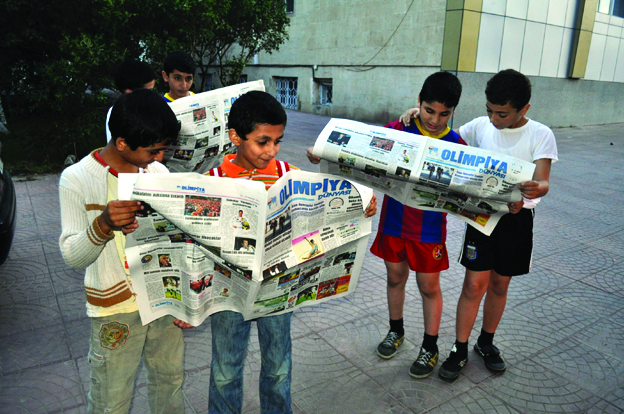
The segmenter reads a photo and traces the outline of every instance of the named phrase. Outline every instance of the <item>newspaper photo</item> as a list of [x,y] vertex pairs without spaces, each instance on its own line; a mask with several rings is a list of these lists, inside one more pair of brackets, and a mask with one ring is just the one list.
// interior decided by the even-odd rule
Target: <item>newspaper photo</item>
[[364,210],[374,195],[371,189],[336,176],[294,170],[285,174],[267,192],[264,183],[201,175],[193,173],[159,174],[120,174],[120,196],[141,201],[144,208],[137,215],[138,229],[127,236],[126,255],[141,317],[144,324],[165,315],[172,315],[197,327],[212,313],[227,310],[239,312],[247,319],[293,311],[298,307],[312,305],[351,293],[356,288],[371,230],[371,218],[364,217]]
[[237,149],[230,141],[228,133],[228,119],[231,106],[238,97],[251,90],[265,91],[263,80],[258,80],[205,92],[178,99],[169,104],[181,124],[181,129],[176,142],[173,142],[165,152],[164,157],[164,163],[171,172],[194,172],[203,173],[214,167],[220,165],[225,154],[232,153]]
[[342,176],[370,187],[394,198],[405,205],[423,210],[432,210],[451,214],[489,236],[502,216],[508,212],[507,202],[521,201],[522,197],[517,185],[532,179],[535,164],[509,156],[482,149],[456,144],[388,128],[342,119],[331,119],[318,137],[313,149],[313,154],[322,159],[321,172]]

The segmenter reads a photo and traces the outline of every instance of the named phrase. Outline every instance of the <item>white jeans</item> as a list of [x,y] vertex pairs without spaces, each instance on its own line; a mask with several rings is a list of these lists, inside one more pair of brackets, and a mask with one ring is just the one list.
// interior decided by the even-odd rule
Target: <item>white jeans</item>
[[129,411],[137,369],[142,357],[147,371],[147,379],[148,401],[151,414],[161,413],[166,414],[184,413],[184,408],[181,387],[183,379],[183,362],[184,346],[182,330],[173,324],[173,318],[169,316],[163,317],[143,327],[141,323],[138,311],[126,314],[117,314],[105,317],[92,318],[89,356],[88,359],[92,369],[87,412],[97,414],[106,413],[125,414]]

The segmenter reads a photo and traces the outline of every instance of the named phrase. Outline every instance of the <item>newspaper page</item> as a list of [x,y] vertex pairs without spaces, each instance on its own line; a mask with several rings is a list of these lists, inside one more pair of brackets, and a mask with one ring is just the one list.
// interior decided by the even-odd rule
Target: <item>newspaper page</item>
[[509,212],[507,202],[522,200],[517,184],[531,180],[535,168],[534,164],[517,158],[473,147],[456,144],[405,132],[343,119],[331,119],[318,137],[313,150],[314,155],[322,158],[321,172],[339,175],[371,187],[392,197],[406,205],[423,210],[432,210],[452,214],[487,235],[491,234],[501,216]]
[[194,173],[154,174],[120,175],[120,193],[142,202],[144,209],[137,215],[138,229],[127,237],[126,252],[132,282],[143,324],[168,314],[197,326],[213,313],[225,310],[240,312],[247,319],[290,311],[347,294],[355,290],[371,230],[371,218],[364,218],[364,210],[372,198],[372,190],[339,177],[292,170],[278,180],[267,193],[264,183],[198,175]]
[[181,129],[177,139],[164,153],[164,163],[171,172],[194,172],[203,173],[214,167],[220,165],[225,154],[236,152],[236,147],[232,145],[228,133],[228,119],[231,106],[238,97],[251,90],[265,91],[263,80],[259,80],[222,88],[193,95],[173,101],[170,105],[181,125]]

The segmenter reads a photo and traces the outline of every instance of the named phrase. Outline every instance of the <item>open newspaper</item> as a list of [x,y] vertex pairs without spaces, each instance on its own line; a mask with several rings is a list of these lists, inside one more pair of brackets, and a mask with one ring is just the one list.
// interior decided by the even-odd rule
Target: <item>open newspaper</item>
[[522,200],[517,184],[531,180],[536,165],[517,158],[473,147],[456,144],[392,129],[341,119],[331,119],[318,137],[313,150],[314,155],[322,158],[321,172],[341,175],[389,195],[405,205],[423,210],[431,210],[449,213],[461,219],[485,234],[490,235],[501,216],[509,212],[506,202]]
[[120,197],[140,200],[145,205],[137,217],[139,228],[127,236],[126,255],[141,317],[144,324],[168,314],[195,325],[200,325],[209,314],[225,310],[240,312],[247,319],[286,312],[348,294],[355,290],[371,230],[371,218],[364,218],[364,210],[372,198],[373,190],[335,176],[290,170],[267,191],[263,183],[199,175],[194,173],[120,175]]
[[201,93],[175,100],[169,104],[182,126],[177,140],[165,151],[164,162],[171,172],[194,172],[203,173],[214,167],[220,165],[225,154],[234,152],[237,148],[231,144],[228,133],[228,119],[231,106],[239,96],[251,90],[265,91],[263,80],[258,80]]

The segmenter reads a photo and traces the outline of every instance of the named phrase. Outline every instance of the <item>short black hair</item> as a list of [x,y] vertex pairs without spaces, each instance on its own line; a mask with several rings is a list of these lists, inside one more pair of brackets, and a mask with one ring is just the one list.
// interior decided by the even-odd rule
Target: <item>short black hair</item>
[[436,102],[443,104],[448,108],[454,108],[458,105],[462,90],[462,86],[458,78],[450,72],[441,71],[428,76],[423,85],[419,95],[421,102],[427,102],[431,103]]
[[239,137],[244,140],[248,134],[255,130],[258,124],[279,125],[286,126],[287,120],[287,116],[285,111],[281,104],[271,94],[261,91],[250,91],[238,97],[232,106],[229,114],[228,123],[230,129],[234,129]]
[[164,70],[167,75],[171,73],[175,70],[185,73],[194,74],[196,68],[195,63],[191,57],[186,53],[182,51],[177,51],[168,54],[165,59],[164,64]]
[[118,98],[112,109],[108,125],[114,141],[120,137],[124,138],[128,146],[133,151],[140,147],[148,147],[158,143],[166,141],[167,144],[177,137],[181,126],[174,113],[164,99],[157,92],[147,89],[139,89]]
[[149,64],[135,59],[127,59],[118,66],[115,72],[115,84],[118,90],[123,93],[127,89],[133,91],[144,87],[144,85],[156,79],[156,74]]
[[524,108],[530,101],[532,88],[530,80],[524,74],[512,69],[507,69],[501,71],[492,77],[487,83],[485,91],[487,101],[493,104],[503,106],[508,103],[517,110]]

